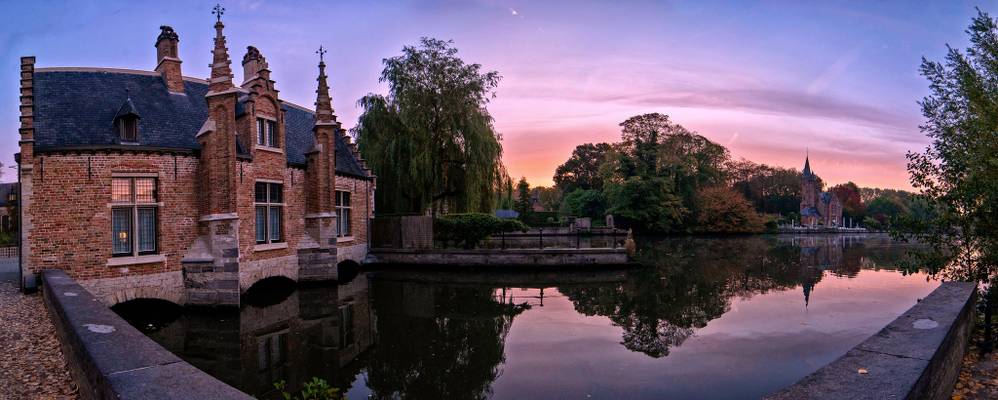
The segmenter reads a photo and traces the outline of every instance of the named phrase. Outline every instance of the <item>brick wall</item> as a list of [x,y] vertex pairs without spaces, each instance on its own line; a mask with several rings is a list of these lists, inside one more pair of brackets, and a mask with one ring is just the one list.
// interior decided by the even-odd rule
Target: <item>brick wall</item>
[[[45,154],[37,156],[45,166],[34,174],[31,201],[25,211],[34,222],[26,234],[33,246],[24,263],[31,274],[44,269],[64,269],[75,279],[81,281],[181,271],[180,261],[198,234],[198,200],[203,197],[196,194],[199,160],[191,155],[98,153],[94,154]],[[294,256],[304,230],[304,214],[305,176],[303,169],[287,167],[284,154],[257,150],[254,160],[237,162],[238,201],[237,212],[240,218],[240,263],[251,263]],[[166,262],[108,268],[107,263],[111,257],[111,181],[113,174],[154,174],[158,175],[159,217],[159,249]],[[288,246],[283,249],[254,251],[255,241],[254,185],[257,179],[281,181],[284,185],[284,237]],[[337,189],[351,191],[353,242],[339,243],[339,248],[366,244],[368,220],[373,199],[369,192],[373,187],[369,181],[343,176],[337,176]],[[260,272],[259,277],[271,276]]]
[[373,184],[369,181],[341,175],[336,176],[336,190],[341,191],[349,191],[351,194],[351,232],[354,239],[353,242],[346,242],[338,241],[338,247],[345,247],[360,244],[367,244],[368,240],[368,220],[373,217],[372,207],[374,203],[373,198]]
[[[95,154],[39,155],[45,167],[33,176],[31,201],[25,211],[34,223],[25,232],[32,245],[25,264],[30,272],[36,273],[43,269],[64,269],[75,279],[81,280],[118,277],[133,274],[144,274],[179,270],[184,251],[191,243],[197,232],[198,210],[194,189],[197,160],[189,156],[102,153]],[[106,266],[112,255],[111,212],[111,180],[114,173],[158,174],[158,197],[163,206],[159,208],[159,250],[166,258],[166,262],[117,268]]]

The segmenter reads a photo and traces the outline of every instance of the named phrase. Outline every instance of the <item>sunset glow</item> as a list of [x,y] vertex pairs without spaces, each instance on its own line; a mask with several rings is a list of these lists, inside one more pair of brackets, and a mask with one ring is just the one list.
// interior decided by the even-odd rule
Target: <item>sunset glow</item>
[[[657,111],[731,149],[733,157],[800,169],[808,149],[815,172],[831,185],[851,180],[862,186],[908,188],[904,153],[923,149],[928,142],[918,128],[921,118],[917,101],[927,93],[927,82],[917,74],[921,56],[941,60],[946,44],[965,47],[964,26],[975,12],[972,3],[942,3],[915,7],[901,2],[804,5],[789,2],[737,7],[698,3],[634,2],[625,7],[611,4],[482,0],[477,2],[319,3],[306,6],[254,1],[226,1],[229,50],[240,57],[247,45],[254,45],[267,56],[282,99],[310,107],[314,101],[316,47],[326,46],[334,108],[345,127],[355,126],[359,112],[355,101],[368,92],[386,92],[378,81],[382,59],[397,55],[402,46],[415,44],[421,36],[453,39],[463,58],[504,76],[490,110],[503,139],[505,164],[513,177],[525,176],[534,185],[550,185],[554,170],[580,143],[619,140],[619,123],[631,115]],[[100,2],[78,7],[36,6],[21,2],[7,5],[0,37],[0,93],[0,125],[9,133],[0,144],[4,165],[15,165],[10,155],[17,151],[17,56],[36,55],[39,67],[68,66],[107,67],[152,70],[155,66],[154,40],[160,24],[171,24],[179,34],[184,76],[204,77],[208,75],[213,19],[205,2],[134,5],[127,2]],[[3,181],[17,180],[12,170],[5,170]],[[241,72],[235,62],[236,80],[241,82]]]

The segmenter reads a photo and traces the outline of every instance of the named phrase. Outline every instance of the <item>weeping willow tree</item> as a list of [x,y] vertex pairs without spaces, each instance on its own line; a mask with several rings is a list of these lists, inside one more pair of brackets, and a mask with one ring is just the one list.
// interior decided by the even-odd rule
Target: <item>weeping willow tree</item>
[[501,137],[494,129],[493,120],[486,107],[500,79],[496,71],[482,72],[480,64],[467,64],[458,57],[452,42],[423,37],[418,46],[404,46],[401,55],[386,59],[380,81],[389,84],[388,95],[369,94],[358,101],[363,111],[354,130],[362,154],[378,177],[378,193],[376,207],[378,214],[439,212],[445,210],[449,212],[491,211],[495,204],[497,192],[506,178],[506,172],[501,160],[502,152]]

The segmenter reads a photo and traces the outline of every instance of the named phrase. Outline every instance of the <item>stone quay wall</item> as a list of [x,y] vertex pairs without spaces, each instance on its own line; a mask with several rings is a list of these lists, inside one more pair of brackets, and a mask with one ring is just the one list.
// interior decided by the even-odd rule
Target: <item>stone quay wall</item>
[[950,398],[973,327],[975,318],[976,284],[965,282],[946,282],[880,331],[852,349],[843,356],[789,387],[765,397],[770,400],[809,399],[925,399],[938,400]]
[[41,272],[44,300],[54,324],[71,374],[79,387],[79,394],[82,399],[114,399],[118,400],[143,399],[252,399],[248,395],[210,376],[179,358],[131,326],[69,277],[65,270],[45,270]]

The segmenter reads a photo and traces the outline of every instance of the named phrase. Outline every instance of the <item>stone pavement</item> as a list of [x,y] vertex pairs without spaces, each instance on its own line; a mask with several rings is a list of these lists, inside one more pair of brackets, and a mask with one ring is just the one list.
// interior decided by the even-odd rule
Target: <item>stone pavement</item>
[[951,398],[960,400],[975,399],[998,399],[998,350],[982,355],[977,345],[983,338],[982,318],[979,318],[972,339],[962,363],[962,368]]
[[0,399],[77,399],[75,385],[70,376],[51,321],[40,294],[26,295],[21,294],[15,285],[16,273],[14,283],[7,281],[0,281]]

